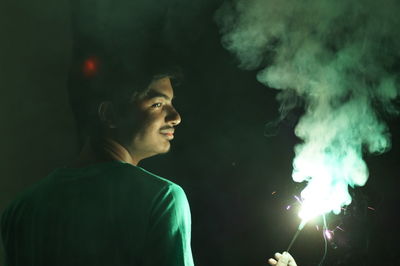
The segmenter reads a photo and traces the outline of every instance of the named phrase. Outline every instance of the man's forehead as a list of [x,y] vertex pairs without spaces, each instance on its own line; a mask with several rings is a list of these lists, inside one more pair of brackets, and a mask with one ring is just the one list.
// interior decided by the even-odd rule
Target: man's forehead
[[169,78],[167,77],[160,79],[152,82],[146,92],[145,97],[148,98],[152,98],[159,97],[164,98],[168,100],[172,100],[174,98],[174,94],[172,86]]
[[154,98],[163,98],[167,100],[172,100],[174,97],[172,90],[170,92],[162,91],[155,89],[149,88],[145,95],[145,98],[149,99]]

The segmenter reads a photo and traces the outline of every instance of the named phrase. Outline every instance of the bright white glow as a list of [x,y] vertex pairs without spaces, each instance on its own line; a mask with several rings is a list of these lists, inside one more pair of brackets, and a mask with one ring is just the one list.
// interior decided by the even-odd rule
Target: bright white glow
[[338,182],[335,184],[330,184],[329,179],[319,178],[321,179],[315,179],[314,182],[309,182],[307,187],[301,192],[302,203],[301,208],[299,212],[299,216],[302,220],[306,222],[318,216],[331,212],[331,211],[336,214],[339,214],[342,206],[351,204],[351,198],[348,192],[346,183],[342,183]]
[[332,239],[332,235],[331,231],[330,231],[327,229],[325,229],[324,232],[325,235],[328,240],[331,240]]
[[[349,181],[355,181],[348,178],[349,174],[343,166],[350,158],[347,156],[341,158],[317,151],[307,145],[297,149],[297,156],[294,161],[294,168],[292,176],[294,181],[299,182],[307,181],[307,185],[301,193],[301,208],[299,212],[299,216],[304,223],[318,216],[332,212],[336,214],[340,213],[342,207],[351,204],[351,197],[348,191]],[[354,165],[359,166],[355,168],[363,170],[363,178],[358,180],[358,185],[365,183],[367,179],[367,173],[365,165],[359,163],[359,158]],[[354,173],[354,169],[348,172]]]

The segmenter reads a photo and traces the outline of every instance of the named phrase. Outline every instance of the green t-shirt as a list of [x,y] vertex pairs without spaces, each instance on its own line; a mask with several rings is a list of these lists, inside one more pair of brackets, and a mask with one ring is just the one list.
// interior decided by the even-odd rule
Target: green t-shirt
[[186,196],[182,188],[172,182],[157,176],[141,168],[120,162],[107,162],[83,168],[59,168],[44,179],[23,193],[7,207],[2,216],[1,226],[2,238],[6,256],[6,266],[64,266],[97,265],[118,266],[127,265],[148,266],[152,265],[163,266],[193,266],[193,260],[190,244],[191,224],[190,210]]

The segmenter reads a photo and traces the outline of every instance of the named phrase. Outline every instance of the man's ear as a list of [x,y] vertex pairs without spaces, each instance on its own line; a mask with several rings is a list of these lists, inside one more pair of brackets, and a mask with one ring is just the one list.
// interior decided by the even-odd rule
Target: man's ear
[[116,116],[114,108],[112,102],[108,101],[103,101],[105,102],[101,102],[98,107],[98,116],[102,124],[108,128],[116,128]]

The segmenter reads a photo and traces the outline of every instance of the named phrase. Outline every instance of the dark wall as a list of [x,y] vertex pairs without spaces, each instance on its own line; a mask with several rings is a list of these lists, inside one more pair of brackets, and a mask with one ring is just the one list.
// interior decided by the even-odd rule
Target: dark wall
[[[266,265],[266,259],[275,252],[286,249],[298,223],[294,210],[286,210],[286,206],[294,202],[293,195],[299,193],[301,186],[291,181],[293,147],[298,141],[293,133],[293,128],[300,111],[282,126],[276,137],[264,138],[264,124],[278,116],[278,106],[275,100],[275,91],[264,87],[255,80],[255,72],[238,71],[235,59],[221,47],[217,28],[213,21],[213,13],[222,1],[193,1],[189,12],[185,12],[185,5],[177,7],[177,15],[173,17],[177,29],[169,41],[174,44],[185,73],[185,82],[177,90],[176,106],[182,117],[182,123],[178,128],[171,153],[143,161],[141,166],[178,183],[185,189],[191,205],[193,225],[193,251],[197,265]],[[67,70],[72,48],[67,1],[8,1],[0,3],[0,81],[1,151],[0,210],[16,195],[34,182],[41,179],[52,169],[66,164],[77,152],[75,129],[66,92]],[[330,218],[332,225],[341,225],[345,232],[336,232],[334,243],[328,245],[327,265],[369,265],[381,261],[393,261],[397,253],[398,219],[394,216],[399,204],[398,193],[400,134],[399,120],[391,120],[390,124],[393,140],[393,149],[385,155],[367,157],[371,175],[366,187],[352,191],[355,201],[344,215]],[[323,255],[323,242],[321,232],[310,226],[303,231],[292,250],[300,265],[316,265]]]
[[70,59],[71,41],[69,29],[68,6],[67,1],[53,1],[41,0],[39,1],[1,1],[0,6],[0,104],[0,125],[1,139],[0,168],[2,172],[0,182],[0,208],[2,209],[8,201],[24,188],[46,175],[52,168],[62,165],[72,157],[76,151],[75,138],[75,127],[68,104],[66,90],[67,66]]

